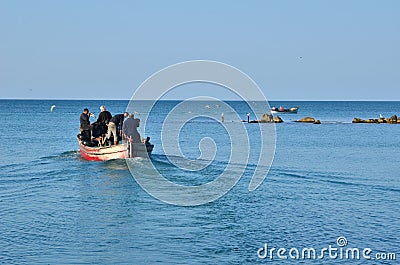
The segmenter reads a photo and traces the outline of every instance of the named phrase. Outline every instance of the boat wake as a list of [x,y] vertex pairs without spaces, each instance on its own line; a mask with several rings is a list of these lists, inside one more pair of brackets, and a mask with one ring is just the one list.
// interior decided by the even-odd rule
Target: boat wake
[[[5,174],[17,174],[31,172],[43,173],[49,176],[62,175],[65,170],[65,163],[67,163],[67,167],[76,166],[75,170],[69,169],[67,170],[76,172],[89,166],[93,171],[129,171],[126,159],[117,159],[100,162],[89,162],[81,158],[79,151],[73,150],[61,153],[57,155],[46,156],[35,160],[21,163],[9,164],[0,166],[0,170]],[[313,183],[324,183],[330,187],[333,186],[338,188],[351,186],[355,189],[359,189],[373,191],[386,191],[400,193],[400,187],[395,187],[382,183],[378,185],[375,183],[369,183],[369,179],[350,172],[331,172],[303,170],[298,168],[278,167],[272,166],[265,181],[265,186],[270,181],[275,182],[290,183],[294,184],[299,181]],[[171,156],[163,154],[152,154],[150,159],[152,163],[149,164],[147,158],[136,157],[128,160],[134,171],[135,174],[144,174],[142,175],[154,174],[154,168],[169,180],[184,185],[200,185],[211,181],[219,176],[228,167],[228,162],[215,160],[210,163],[206,168],[196,171],[182,169],[170,161]],[[244,165],[246,169],[244,176],[252,176],[256,168],[260,166],[255,163],[248,163],[247,165],[230,163],[232,174],[237,174]],[[173,156],[173,161],[180,161],[179,165],[190,166],[191,161],[184,157]],[[59,169],[54,171],[53,162],[58,164]],[[203,163],[209,163],[210,161],[204,159]]]
[[80,155],[78,150],[72,150],[70,151],[66,151],[60,154],[47,156],[41,157],[40,160],[53,159],[76,159],[80,158]]

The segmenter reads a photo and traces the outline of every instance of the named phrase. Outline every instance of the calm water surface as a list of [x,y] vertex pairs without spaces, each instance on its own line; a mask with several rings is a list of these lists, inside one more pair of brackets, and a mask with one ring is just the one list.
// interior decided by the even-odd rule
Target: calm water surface
[[[258,258],[256,251],[267,243],[271,247],[297,248],[312,247],[318,249],[336,245],[336,238],[345,235],[349,247],[371,248],[374,252],[395,252],[400,260],[400,175],[399,171],[400,153],[400,125],[350,124],[353,117],[368,118],[400,114],[400,102],[272,102],[271,105],[300,106],[299,114],[280,115],[286,122],[276,125],[277,135],[276,155],[270,171],[263,184],[255,192],[248,192],[248,185],[257,161],[250,161],[246,173],[232,190],[219,200],[198,207],[177,207],[160,202],[143,191],[130,174],[124,161],[90,162],[81,160],[75,138],[79,127],[79,116],[84,106],[98,114],[98,107],[104,103],[113,114],[124,112],[128,101],[80,101],[0,100],[2,132],[0,162],[0,264],[224,264],[293,263],[297,261],[263,260]],[[227,154],[222,146],[227,140],[227,136],[215,121],[203,120],[187,125],[182,131],[182,148],[187,156],[198,157],[198,142],[204,136],[211,136],[220,148],[215,161],[204,174],[178,171],[166,158],[162,148],[160,133],[163,118],[177,102],[160,102],[152,121],[154,125],[147,132],[155,146],[152,161],[174,181],[194,186],[217,177],[226,166]],[[321,120],[322,125],[300,124],[291,121],[310,115]],[[249,108],[244,102],[229,102],[244,120]],[[365,264],[365,260],[333,260],[325,258],[325,264]],[[216,107],[204,108],[206,102],[195,102],[192,107],[217,112],[224,111]],[[225,121],[239,123],[231,113],[225,112]],[[375,261],[370,263],[395,264],[396,261]],[[49,110],[53,103],[57,106],[52,114]],[[248,131],[252,130],[252,124],[246,124]]]

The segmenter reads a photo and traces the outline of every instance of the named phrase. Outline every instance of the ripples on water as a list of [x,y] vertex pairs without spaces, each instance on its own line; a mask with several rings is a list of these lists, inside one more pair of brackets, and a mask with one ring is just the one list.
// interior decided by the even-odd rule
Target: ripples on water
[[[255,192],[248,192],[248,184],[257,163],[249,163],[245,174],[234,188],[219,200],[198,207],[182,207],[172,206],[158,201],[143,191],[130,174],[124,160],[101,162],[89,162],[81,159],[79,153],[67,144],[63,150],[41,150],[25,159],[4,160],[0,168],[0,250],[0,262],[6,264],[156,264],[251,264],[263,262],[257,258],[257,250],[266,243],[273,247],[309,247],[322,248],[334,243],[339,236],[345,235],[351,247],[369,247],[376,251],[399,252],[399,205],[400,193],[399,174],[396,168],[399,161],[398,127],[369,127],[346,124],[328,124],[317,126],[288,123],[278,127],[278,143],[275,161],[264,183]],[[223,160],[214,161],[204,174],[180,171],[171,164],[166,157],[156,150],[152,158],[155,165],[174,181],[183,185],[198,185],[216,177],[226,166]],[[347,261],[342,263],[363,264],[362,260],[353,262]],[[133,162],[139,167],[144,164],[138,159]],[[323,260],[334,265],[339,261]],[[148,169],[140,168],[144,174]]]

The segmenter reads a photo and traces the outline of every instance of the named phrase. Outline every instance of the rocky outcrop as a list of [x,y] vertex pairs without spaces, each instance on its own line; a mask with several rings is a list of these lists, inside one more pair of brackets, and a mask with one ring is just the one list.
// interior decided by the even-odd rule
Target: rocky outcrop
[[264,114],[261,116],[261,120],[258,122],[265,123],[270,123],[274,122],[274,118],[273,115],[269,114]]
[[315,123],[315,119],[311,117],[307,117],[303,118],[295,122],[311,123]]
[[282,123],[283,121],[279,116],[275,116],[274,118],[273,116],[273,121],[276,123]]
[[295,121],[296,122],[306,123],[321,124],[321,121],[319,120],[317,120],[312,117],[306,117],[304,118],[303,118],[299,120]]
[[398,124],[400,123],[400,119],[395,115],[391,116],[393,117],[387,118],[381,117],[378,119],[372,119],[372,118],[365,120],[358,118],[354,118],[352,121],[352,123],[362,123],[379,124],[385,123],[394,124]]
[[278,116],[274,116],[270,114],[263,114],[260,120],[253,120],[248,122],[251,123],[281,123],[284,121]]
[[365,123],[365,120],[358,118],[354,118],[352,121],[352,123]]
[[388,119],[387,120],[388,123],[392,124],[396,124],[398,119],[396,115],[394,115]]

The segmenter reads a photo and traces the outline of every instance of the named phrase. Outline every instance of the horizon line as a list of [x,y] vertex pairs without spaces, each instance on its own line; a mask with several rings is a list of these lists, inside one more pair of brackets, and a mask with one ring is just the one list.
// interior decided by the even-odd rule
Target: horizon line
[[[305,99],[272,99],[266,101],[275,101],[298,102],[333,102],[337,101],[338,102],[399,102],[400,99],[395,100],[391,99],[375,99],[377,100],[369,99],[309,99],[311,100]],[[55,98],[51,99],[41,98],[0,98],[0,100],[34,100],[53,101],[51,100],[59,101],[63,100],[78,101],[100,101],[104,100],[111,101],[129,101],[132,99],[103,99],[85,98],[87,99],[79,98]],[[183,101],[187,99],[161,99],[157,101]],[[240,99],[218,99],[224,101],[245,101]],[[155,99],[140,99],[140,101],[150,101]],[[204,100],[192,100],[195,101],[206,101]],[[247,100],[250,101],[259,101],[257,100]]]

